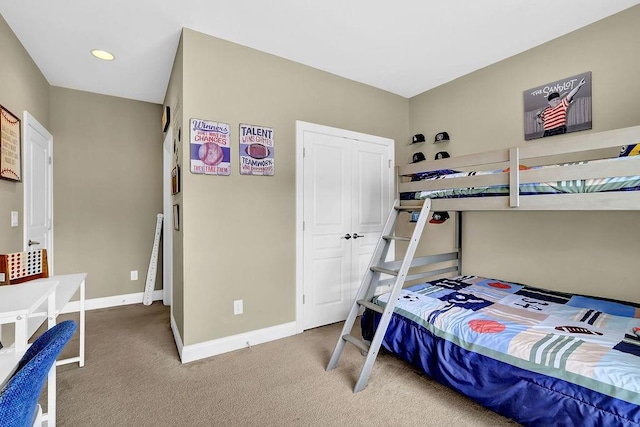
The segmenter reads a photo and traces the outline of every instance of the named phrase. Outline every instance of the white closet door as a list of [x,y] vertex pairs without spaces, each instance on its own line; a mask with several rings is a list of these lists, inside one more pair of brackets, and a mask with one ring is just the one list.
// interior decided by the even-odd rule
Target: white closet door
[[353,184],[352,213],[352,222],[351,235],[355,233],[359,236],[365,236],[352,239],[352,266],[351,301],[353,301],[368,266],[386,220],[391,206],[389,163],[389,146],[380,144],[358,141],[354,141],[352,153],[352,180]]
[[304,281],[305,293],[304,316],[304,329],[344,320],[344,312],[349,309],[351,294],[351,239],[344,238],[351,228],[351,147],[341,138],[315,133],[305,133],[304,202],[305,229],[304,234]]
[[380,144],[313,132],[304,132],[304,230],[303,234],[304,246],[303,279],[304,283],[303,328],[307,329],[344,320],[350,309],[379,237],[391,205],[390,170],[390,153],[393,147],[390,143]]

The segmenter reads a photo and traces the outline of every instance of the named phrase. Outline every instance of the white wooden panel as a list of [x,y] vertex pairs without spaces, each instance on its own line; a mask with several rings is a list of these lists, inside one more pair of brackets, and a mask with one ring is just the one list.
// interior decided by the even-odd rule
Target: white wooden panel
[[452,211],[513,210],[527,211],[538,210],[586,210],[595,211],[618,210],[640,210],[640,191],[628,192],[583,193],[525,196],[520,196],[520,206],[516,208],[509,207],[509,196],[504,196],[454,199],[432,199],[432,211]]
[[304,215],[305,221],[304,240],[305,302],[304,329],[310,328],[341,320],[348,311],[350,302],[351,270],[351,242],[343,238],[351,229],[351,151],[341,138],[307,131],[304,143],[305,153],[304,182]]
[[340,285],[345,282],[344,271],[343,256],[338,257],[326,257],[316,260],[313,265],[313,272],[312,276],[313,286],[313,294],[310,302],[316,307],[330,304],[335,306],[336,303],[340,305],[349,299],[349,291]]

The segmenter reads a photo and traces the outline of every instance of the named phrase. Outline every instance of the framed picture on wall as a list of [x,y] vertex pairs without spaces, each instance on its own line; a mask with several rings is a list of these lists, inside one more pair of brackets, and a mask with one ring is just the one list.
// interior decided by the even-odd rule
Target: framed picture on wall
[[587,72],[569,77],[524,91],[524,128],[525,140],[529,140],[574,132],[592,128],[592,103],[591,72]]
[[21,181],[21,124],[19,119],[7,109],[0,105],[0,178],[15,181]]
[[173,169],[171,173],[171,185],[172,195],[174,195],[180,192],[180,166],[176,165]]
[[180,218],[179,213],[180,209],[179,208],[179,204],[174,204],[173,207],[173,216],[174,230],[179,231],[180,229]]

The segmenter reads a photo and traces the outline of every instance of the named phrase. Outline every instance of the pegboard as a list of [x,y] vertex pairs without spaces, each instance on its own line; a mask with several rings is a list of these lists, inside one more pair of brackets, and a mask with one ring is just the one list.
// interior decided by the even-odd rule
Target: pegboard
[[40,278],[44,278],[48,277],[48,266],[46,248],[25,252],[19,252],[7,254],[0,254],[0,285],[5,285],[16,284]]

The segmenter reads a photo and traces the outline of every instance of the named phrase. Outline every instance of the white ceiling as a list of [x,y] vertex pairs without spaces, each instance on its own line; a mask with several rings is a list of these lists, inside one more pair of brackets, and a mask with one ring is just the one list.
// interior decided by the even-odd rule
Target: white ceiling
[[[448,0],[444,1],[422,0],[226,0],[113,0],[100,2],[85,0],[2,0],[0,4],[0,12],[51,85],[157,103],[163,102],[181,30],[185,27],[314,67],[406,97],[410,97],[567,33],[637,4],[640,0]],[[110,51],[116,55],[116,61],[103,62],[91,56],[89,51],[96,48]]]

